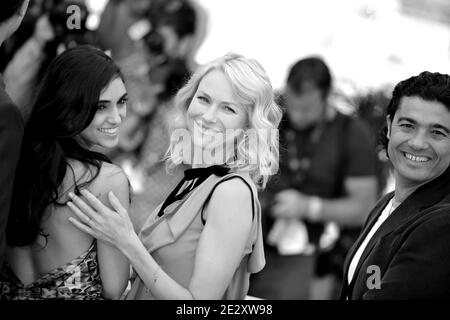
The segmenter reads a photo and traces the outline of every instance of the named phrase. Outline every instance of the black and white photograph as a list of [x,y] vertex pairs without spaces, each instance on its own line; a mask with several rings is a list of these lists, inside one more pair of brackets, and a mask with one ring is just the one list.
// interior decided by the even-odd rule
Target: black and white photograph
[[139,300],[166,300],[148,305],[169,318],[278,318],[309,301],[322,301],[314,309],[335,299],[350,307],[348,300],[450,300],[450,0],[0,0],[0,309],[12,300],[53,301],[55,307],[63,301],[92,300],[120,300],[113,306]]

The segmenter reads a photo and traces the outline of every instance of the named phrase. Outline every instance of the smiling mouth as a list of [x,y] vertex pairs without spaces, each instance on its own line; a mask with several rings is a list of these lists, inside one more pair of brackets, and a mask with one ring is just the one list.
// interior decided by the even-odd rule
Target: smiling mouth
[[196,122],[195,125],[201,134],[209,136],[213,136],[221,132],[222,131],[218,131],[220,130],[210,128],[206,128],[202,125]]
[[114,128],[99,128],[98,130],[103,133],[109,135],[113,135],[111,136],[117,135],[119,129],[118,128],[118,127]]
[[403,154],[407,159],[413,161],[413,162],[422,163],[430,162],[431,158],[425,156],[421,156],[413,155],[409,153],[403,152]]

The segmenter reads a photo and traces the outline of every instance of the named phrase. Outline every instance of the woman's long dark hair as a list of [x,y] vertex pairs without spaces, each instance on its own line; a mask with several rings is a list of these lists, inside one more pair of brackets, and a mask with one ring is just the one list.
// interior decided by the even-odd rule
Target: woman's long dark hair
[[75,182],[75,191],[91,183],[97,176],[103,162],[112,162],[103,154],[89,150],[81,144],[78,136],[92,121],[96,113],[99,98],[103,89],[116,77],[123,79],[119,69],[112,59],[99,49],[91,46],[85,45],[69,49],[55,58],[49,66],[40,84],[33,105],[31,117],[26,125],[19,163],[17,168],[10,214],[6,234],[8,245],[13,246],[22,246],[31,245],[40,234],[46,237],[41,228],[41,223],[46,208],[50,205],[63,205],[57,202],[60,196],[59,189],[64,179],[67,169],[73,170],[69,164],[68,159],[75,159],[86,165],[87,169],[91,171],[91,179],[80,185]]

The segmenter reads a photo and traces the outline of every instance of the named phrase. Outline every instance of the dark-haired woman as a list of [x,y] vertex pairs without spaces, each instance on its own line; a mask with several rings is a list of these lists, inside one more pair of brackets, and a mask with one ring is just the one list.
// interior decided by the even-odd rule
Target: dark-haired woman
[[120,125],[126,114],[127,94],[120,71],[114,62],[100,50],[90,46],[80,46],[66,51],[52,61],[42,81],[33,105],[33,110],[25,131],[20,160],[17,171],[10,216],[6,234],[9,247],[6,261],[1,268],[0,283],[0,299],[112,299],[120,297],[127,285],[130,270],[128,261],[117,249],[78,230],[67,220],[72,214],[66,204],[69,192],[78,193],[80,188],[87,188],[100,199],[106,200],[107,192],[112,191],[119,196],[124,204],[129,204],[129,184],[126,176],[120,168],[112,164],[106,156],[100,152],[102,148],[110,148],[117,145]]

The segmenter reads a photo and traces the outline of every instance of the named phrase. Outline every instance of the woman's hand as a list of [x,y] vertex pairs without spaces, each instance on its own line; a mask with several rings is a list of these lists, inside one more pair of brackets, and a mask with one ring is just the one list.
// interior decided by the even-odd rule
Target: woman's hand
[[84,196],[88,203],[72,193],[68,193],[71,200],[66,204],[79,219],[69,218],[69,221],[74,224],[77,228],[89,234],[99,240],[112,244],[122,251],[130,242],[133,237],[137,237],[132,224],[127,212],[123,207],[112,191],[108,193],[108,198],[110,203],[114,210],[110,209],[106,206],[91,193],[85,189],[80,192]]

